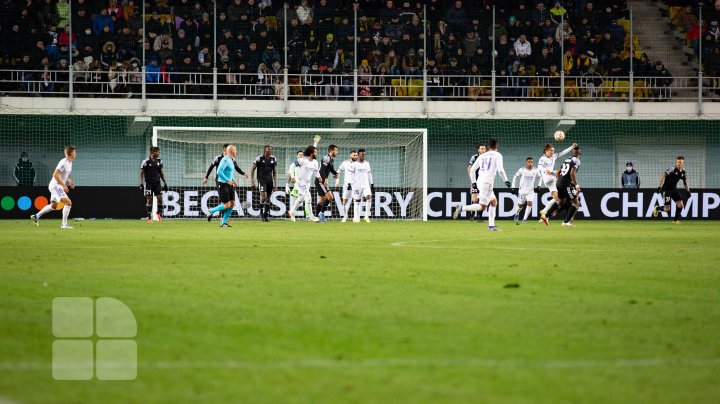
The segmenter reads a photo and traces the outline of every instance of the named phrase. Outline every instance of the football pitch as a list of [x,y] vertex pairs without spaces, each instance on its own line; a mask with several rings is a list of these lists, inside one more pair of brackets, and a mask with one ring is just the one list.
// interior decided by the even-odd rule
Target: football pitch
[[[0,283],[0,402],[37,403],[60,402],[256,402],[361,403],[396,402],[718,402],[720,387],[720,223],[691,221],[672,226],[669,221],[576,221],[577,228],[562,228],[556,220],[548,228],[533,221],[520,227],[507,220],[497,221],[503,232],[487,232],[486,227],[469,221],[342,223],[232,221],[233,228],[222,229],[214,222],[180,220],[149,224],[142,221],[70,221],[75,229],[61,232],[58,220],[43,219],[39,228],[26,221],[0,221],[0,247],[3,259]],[[131,381],[54,381],[52,369],[52,299],[67,296],[112,297],[128,305],[137,322],[137,378]]]

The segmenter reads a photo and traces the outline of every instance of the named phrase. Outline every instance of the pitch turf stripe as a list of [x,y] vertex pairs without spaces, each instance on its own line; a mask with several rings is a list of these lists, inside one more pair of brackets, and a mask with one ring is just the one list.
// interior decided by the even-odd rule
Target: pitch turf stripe
[[[306,359],[282,361],[172,361],[140,362],[137,366],[141,369],[222,369],[305,368],[410,367],[461,367],[514,368],[611,368],[634,367],[670,367],[693,366],[720,366],[720,358],[681,358],[675,359],[665,358],[623,359],[606,360],[598,359],[559,360],[517,360],[509,359],[505,360],[489,359],[429,359],[398,358],[394,359],[335,360],[327,359]],[[50,363],[21,363],[5,362],[0,364],[0,371],[24,371],[47,370],[53,369]],[[104,363],[105,367],[120,369],[128,368],[131,364],[119,362],[115,363]],[[64,366],[63,369],[72,369],[72,366]]]

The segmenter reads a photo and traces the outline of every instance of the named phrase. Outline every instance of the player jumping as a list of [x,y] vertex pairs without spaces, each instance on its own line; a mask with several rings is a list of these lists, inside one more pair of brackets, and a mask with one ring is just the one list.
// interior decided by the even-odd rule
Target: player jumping
[[251,169],[251,188],[254,188],[254,173],[257,168],[257,178],[259,185],[261,201],[260,214],[261,220],[268,222],[270,207],[269,200],[271,193],[275,191],[277,187],[277,173],[276,169],[277,163],[276,157],[272,155],[272,146],[265,144],[263,154],[257,157]]
[[[526,223],[532,209],[534,194],[535,191],[539,190],[540,179],[541,175],[539,170],[533,166],[534,160],[532,157],[527,157],[525,166],[520,168],[513,177],[511,187],[514,188],[516,179],[520,179],[518,194],[518,205],[517,212],[514,217],[515,224],[519,224],[520,211],[525,207],[525,212],[521,223]],[[536,178],[538,178],[538,184],[536,189],[534,190],[534,183]]]
[[226,154],[219,163],[217,168],[218,188],[218,192],[221,203],[214,208],[210,209],[209,213],[206,217],[209,222],[215,212],[222,212],[222,218],[220,227],[231,227],[228,222],[235,204],[235,188],[237,185],[233,179],[233,173],[235,165],[234,160],[237,153],[236,146],[228,145],[226,149]]
[[578,144],[574,143],[569,147],[559,153],[555,153],[555,147],[549,143],[544,146],[544,154],[539,158],[538,168],[542,176],[543,182],[550,192],[553,198],[540,212],[541,217],[540,221],[547,224],[545,216],[552,204],[559,202],[557,187],[557,179],[555,175],[554,165],[557,158],[565,155],[571,152]]
[[68,196],[69,188],[74,190],[74,182],[69,176],[72,171],[72,166],[73,162],[76,157],[76,148],[72,146],[67,146],[64,150],[65,157],[58,164],[54,171],[48,187],[51,196],[50,203],[43,208],[37,213],[30,216],[36,226],[39,226],[39,219],[49,211],[62,209],[62,216],[61,229],[72,229],[67,222],[70,210],[72,206],[72,202]]
[[[310,182],[313,177],[320,179],[318,162],[317,161],[317,148],[313,146],[308,146],[303,153],[304,157],[295,161],[295,164],[298,168],[291,182],[297,185],[298,193],[299,194],[288,213],[291,221],[296,222],[294,213],[303,201],[311,201],[310,186]],[[310,220],[316,222],[320,220],[310,212]]]
[[330,191],[328,181],[329,174],[333,174],[336,179],[340,176],[334,167],[334,157],[336,157],[338,152],[338,148],[335,144],[328,145],[328,153],[322,160],[319,171],[320,175],[320,179],[316,179],[315,185],[319,198],[316,209],[321,222],[325,222],[326,220],[324,212],[327,207],[334,199],[334,194]]
[[362,148],[358,150],[358,160],[351,164],[350,172],[353,180],[351,184],[353,199],[354,217],[352,222],[360,222],[361,208],[361,201],[364,200],[365,204],[365,215],[364,220],[370,224],[370,214],[372,206],[372,195],[374,191],[374,187],[372,173],[369,162],[365,160],[366,154],[366,150]]
[[547,217],[551,217],[560,210],[567,209],[568,211],[562,226],[567,227],[572,227],[575,214],[580,206],[580,201],[578,197],[581,191],[581,189],[577,181],[577,172],[580,166],[580,162],[579,158],[582,153],[578,146],[574,147],[572,156],[564,161],[559,170],[556,171],[557,178],[559,202],[550,204],[550,208],[543,220],[546,225],[549,223]]
[[[485,144],[479,144],[477,147],[477,152],[470,158],[467,169],[468,175],[470,179],[471,184],[470,186],[471,196],[473,204],[478,203],[478,193],[477,184],[472,180],[473,176],[471,173],[471,168],[474,164],[478,157],[486,152],[486,148]],[[473,215],[468,217],[471,220],[476,219],[480,219],[478,212],[473,212]],[[475,172],[475,177],[477,177],[477,172]]]
[[[357,161],[358,158],[358,154],[356,150],[351,150],[350,154],[350,158],[342,162],[338,168],[338,172],[343,172],[343,182],[341,200],[343,208],[342,218],[341,222],[346,222],[348,217],[349,208],[350,206],[349,202],[352,197],[352,182],[353,182],[351,170],[351,166],[353,162]],[[339,177],[336,177],[335,186],[337,187],[339,183]]]
[[498,147],[498,141],[492,138],[488,143],[488,151],[478,158],[471,168],[472,178],[476,185],[479,191],[479,202],[466,206],[458,205],[453,214],[453,218],[457,219],[463,210],[471,212],[481,212],[487,208],[489,217],[488,220],[488,230],[493,231],[499,231],[499,228],[495,226],[495,221],[497,201],[493,191],[493,183],[497,173],[509,188],[511,185],[504,170],[503,161],[503,156],[497,151]]
[[[150,156],[142,162],[140,173],[140,189],[144,193],[146,200],[146,207],[148,215],[148,223],[152,223],[152,198],[154,194],[157,200],[158,211],[157,216],[158,221],[162,221],[160,210],[163,205],[162,191],[167,192],[168,186],[163,171],[163,165],[162,161],[159,157],[160,153],[160,148],[154,146],[150,148]],[[161,190],[160,183],[161,179],[164,185]]]
[[[668,169],[659,177],[659,185],[657,191],[663,194],[664,200],[664,206],[663,210],[670,213],[671,207],[671,200],[675,202],[676,206],[675,215],[672,224],[678,224],[684,204],[685,198],[690,196],[690,192],[689,185],[686,179],[686,172],[684,169],[685,156],[680,155],[676,157],[675,166]],[[677,183],[681,180],[683,181],[686,194],[685,196],[677,188]],[[661,207],[656,205],[653,211],[653,217],[657,217]]]

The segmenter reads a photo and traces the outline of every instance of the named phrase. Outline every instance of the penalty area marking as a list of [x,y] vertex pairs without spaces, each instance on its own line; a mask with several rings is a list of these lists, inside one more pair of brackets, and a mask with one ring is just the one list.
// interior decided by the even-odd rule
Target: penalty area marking
[[[371,368],[394,367],[437,367],[456,368],[467,367],[490,368],[618,368],[645,367],[720,366],[720,358],[649,358],[627,359],[584,359],[568,360],[560,359],[538,360],[461,358],[457,359],[402,358],[366,359],[351,360],[315,359],[253,361],[235,360],[205,361],[169,361],[139,362],[137,367],[143,369],[272,369],[276,368],[289,369],[312,368]],[[51,369],[51,364],[38,362],[28,363],[0,362],[0,371],[31,371]],[[104,366],[119,369],[128,368],[128,363],[105,363]],[[71,369],[71,365],[63,368]]]

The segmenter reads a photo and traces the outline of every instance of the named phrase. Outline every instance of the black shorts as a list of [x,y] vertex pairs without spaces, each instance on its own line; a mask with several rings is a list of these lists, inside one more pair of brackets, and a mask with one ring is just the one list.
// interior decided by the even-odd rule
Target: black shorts
[[325,188],[324,183],[325,182],[322,182],[316,178],[315,182],[315,186],[318,194],[320,197],[324,197],[329,191]]
[[671,200],[676,202],[678,201],[682,201],[685,199],[684,196],[684,192],[678,189],[674,189],[676,190],[668,191],[664,191],[664,205],[666,206],[670,206],[671,204]]
[[268,194],[272,193],[274,186],[273,182],[259,182],[259,189],[261,193],[268,193]]
[[226,183],[221,183],[218,187],[218,192],[220,199],[223,204],[235,200],[235,191],[234,187]]
[[145,196],[160,195],[162,194],[162,190],[161,183],[158,179],[158,181],[149,181],[151,182],[146,181],[145,184],[145,190],[144,192]]
[[572,201],[578,198],[578,194],[577,190],[574,184],[566,182],[558,183],[558,197],[567,201]]
[[472,183],[470,188],[471,194],[479,194],[479,191],[477,187],[477,183]]

